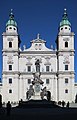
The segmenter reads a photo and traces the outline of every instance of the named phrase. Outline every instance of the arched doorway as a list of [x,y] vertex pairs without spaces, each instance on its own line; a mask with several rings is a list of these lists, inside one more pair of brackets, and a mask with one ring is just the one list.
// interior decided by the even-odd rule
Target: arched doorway
[[75,99],[75,103],[77,103],[77,95],[76,93]]
[[49,91],[47,91],[47,100],[50,101],[51,99],[51,92]]
[[2,95],[0,93],[0,109],[2,106]]

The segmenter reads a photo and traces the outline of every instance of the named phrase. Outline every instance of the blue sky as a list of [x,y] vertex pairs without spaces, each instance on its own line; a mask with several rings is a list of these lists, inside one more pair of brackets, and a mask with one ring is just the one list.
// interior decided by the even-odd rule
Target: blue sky
[[49,49],[51,47],[51,43],[54,47],[56,46],[55,41],[58,33],[58,29],[61,19],[62,21],[62,16],[64,12],[64,8],[67,8],[68,17],[72,25],[72,30],[75,34],[75,62],[76,82],[77,80],[77,47],[76,43],[77,39],[77,24],[76,26],[77,20],[77,0],[0,0],[0,76],[1,78],[2,68],[2,49],[2,34],[5,30],[5,26],[7,21],[9,17],[10,10],[13,9],[13,12],[15,16],[15,20],[17,21],[18,27],[18,31],[20,36],[21,42],[22,40],[21,46],[21,48],[24,43],[27,46],[25,47],[30,47],[30,41],[35,38],[37,37],[35,36],[39,33],[41,38],[46,40],[47,41],[46,45]]

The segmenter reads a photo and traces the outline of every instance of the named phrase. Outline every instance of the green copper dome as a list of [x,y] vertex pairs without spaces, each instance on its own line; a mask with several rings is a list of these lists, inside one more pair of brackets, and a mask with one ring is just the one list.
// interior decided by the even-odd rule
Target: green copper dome
[[11,9],[11,13],[10,13],[8,22],[6,23],[6,27],[11,25],[17,27],[17,24],[15,20],[14,21],[14,16],[12,12],[12,11]]
[[66,9],[64,9],[64,13],[62,19],[62,21],[60,23],[60,27],[66,25],[71,26],[71,24],[68,19],[67,12],[66,14]]

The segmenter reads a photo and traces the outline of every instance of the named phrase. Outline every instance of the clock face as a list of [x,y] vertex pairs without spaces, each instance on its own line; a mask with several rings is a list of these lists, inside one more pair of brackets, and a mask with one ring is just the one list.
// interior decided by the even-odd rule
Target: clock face
[[36,92],[40,92],[40,84],[36,84],[35,86],[35,90]]

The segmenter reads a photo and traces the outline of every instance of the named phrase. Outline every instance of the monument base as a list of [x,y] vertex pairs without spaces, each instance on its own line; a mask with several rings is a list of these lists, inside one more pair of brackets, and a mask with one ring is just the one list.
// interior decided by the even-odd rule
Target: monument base
[[32,95],[30,99],[35,100],[41,100],[41,96],[37,95],[33,96]]

